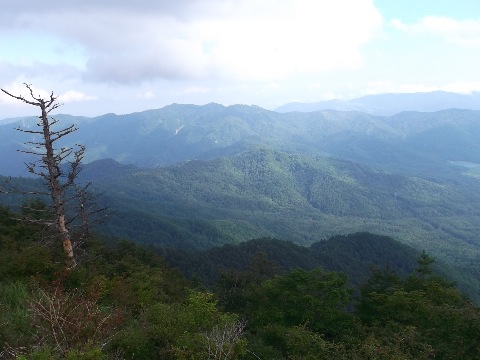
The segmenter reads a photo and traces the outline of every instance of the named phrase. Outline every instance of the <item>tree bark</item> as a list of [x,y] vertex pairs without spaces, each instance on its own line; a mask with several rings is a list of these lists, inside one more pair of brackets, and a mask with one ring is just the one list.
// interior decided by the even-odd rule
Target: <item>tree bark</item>
[[63,201],[64,193],[64,187],[59,183],[60,171],[59,164],[56,157],[51,137],[52,133],[46,107],[46,103],[42,100],[39,105],[42,112],[41,119],[43,127],[43,133],[46,156],[43,161],[47,167],[52,200],[55,213],[58,231],[62,241],[64,253],[66,257],[66,265],[69,270],[77,265],[76,264],[72,243],[69,231],[66,226],[65,215],[65,209]]
[[[26,164],[29,172],[41,176],[47,181],[52,202],[52,206],[55,219],[55,225],[59,239],[62,243],[63,249],[65,256],[65,263],[68,270],[76,266],[76,262],[70,233],[67,224],[65,202],[65,193],[68,187],[73,185],[79,170],[79,164],[83,157],[84,147],[79,145],[80,149],[72,154],[72,149],[62,149],[55,152],[54,142],[77,129],[73,125],[69,127],[59,130],[52,129],[52,125],[58,122],[54,119],[49,118],[49,113],[60,106],[56,101],[57,97],[52,92],[49,98],[43,98],[40,96],[34,96],[31,85],[25,84],[30,93],[31,100],[19,95],[14,95],[3,89],[1,89],[4,93],[11,97],[33,106],[37,106],[41,109],[40,121],[37,125],[43,129],[40,131],[17,129],[28,133],[42,136],[43,140],[36,142],[27,143],[33,145],[34,149],[41,149],[41,152],[35,151],[22,151],[40,157],[40,170],[36,167],[36,163]],[[69,163],[71,168],[63,182],[61,180],[62,173],[61,166],[63,160],[72,155],[75,159]]]

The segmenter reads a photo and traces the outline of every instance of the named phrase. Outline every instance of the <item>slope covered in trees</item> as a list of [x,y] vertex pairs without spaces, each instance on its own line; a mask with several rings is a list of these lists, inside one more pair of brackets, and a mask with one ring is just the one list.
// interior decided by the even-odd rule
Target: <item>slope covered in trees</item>
[[368,167],[332,158],[315,158],[258,148],[233,157],[208,161],[192,161],[181,165],[147,170],[132,169],[120,176],[97,175],[98,171],[89,175],[89,166],[85,167],[84,176],[95,183],[100,189],[109,190],[105,195],[111,206],[117,210],[104,230],[114,235],[123,236],[153,245],[166,247],[201,248],[228,243],[235,243],[266,236],[292,241],[299,244],[310,244],[338,234],[367,231],[389,236],[420,249],[424,249],[457,265],[471,264],[480,252],[478,241],[480,206],[479,184],[474,181],[463,184],[448,185],[413,177],[407,177],[374,171]]
[[399,243],[391,238],[367,233],[357,233],[343,236],[335,236],[327,240],[315,243],[308,247],[300,246],[288,241],[269,238],[264,238],[252,240],[235,245],[226,245],[209,249],[204,251],[185,251],[170,249],[162,249],[162,255],[168,263],[180,269],[185,276],[198,279],[205,284],[213,285],[226,270],[244,271],[251,267],[253,259],[259,267],[263,260],[265,267],[270,263],[272,273],[281,273],[298,268],[309,270],[319,267],[329,271],[338,271],[347,274],[352,284],[358,285],[366,281],[374,268],[382,269],[387,267],[399,275],[405,275],[415,270],[417,253],[413,249]]
[[[255,238],[270,237],[291,241],[298,244],[307,245],[341,234],[365,231],[390,236],[419,250],[425,249],[450,266],[450,271],[463,287],[479,293],[480,284],[477,263],[480,250],[477,234],[479,233],[480,189],[476,180],[466,177],[455,185],[375,171],[365,166],[337,159],[294,155],[259,147],[233,157],[207,161],[192,161],[176,166],[151,169],[143,169],[121,165],[109,159],[85,165],[81,181],[93,180],[95,192],[105,192],[101,205],[108,205],[117,210],[99,230],[106,234],[129,239],[156,247],[192,249],[203,249],[228,243],[238,243]],[[1,196],[0,202],[12,205],[12,200]],[[34,187],[35,181],[23,179],[22,183]]]
[[[33,136],[19,151],[39,157],[39,167],[27,159],[27,169],[50,183],[54,211],[60,231],[73,210],[64,206],[74,195],[76,180],[96,182],[94,192],[108,191],[104,201],[117,210],[109,223],[98,229],[111,236],[127,237],[149,245],[149,249],[110,237],[110,244],[83,235],[74,259],[64,265],[60,247],[53,244],[44,216],[42,199],[29,199],[20,215],[0,207],[0,357],[34,359],[161,358],[165,359],[352,358],[474,358],[478,355],[479,309],[462,296],[450,283],[432,272],[432,257],[423,251],[415,264],[412,250],[389,238],[364,231],[392,236],[419,249],[425,249],[440,258],[439,267],[473,300],[480,303],[480,277],[477,264],[479,256],[479,181],[462,173],[467,166],[473,176],[480,160],[478,111],[449,110],[436,113],[403,113],[390,117],[328,111],[306,114],[279,114],[256,107],[211,105],[201,107],[173,105],[163,109],[125,116],[106,115],[97,119],[81,119],[84,131],[64,140],[76,127],[56,128],[57,119],[50,122],[44,104],[56,101],[36,98],[27,84],[30,94],[42,109],[43,131],[33,130],[27,122],[21,130]],[[120,165],[112,159],[89,163],[80,179],[77,175],[85,147],[73,152],[70,146],[83,141],[90,147],[89,160],[110,156],[129,165]],[[0,151],[16,148],[18,139],[0,131]],[[42,181],[15,178],[9,184],[38,188]],[[0,202],[18,208],[19,201],[6,196]],[[38,220],[25,225],[15,220],[28,215]],[[318,156],[326,153],[358,162]],[[71,171],[64,171],[62,159],[73,165]],[[175,164],[168,167],[141,169],[160,164]],[[191,280],[186,280],[172,265],[180,268]],[[55,185],[56,179],[65,179],[65,187]],[[199,254],[185,250],[209,249]],[[242,244],[213,249],[226,243]],[[46,154],[31,149],[45,148]],[[250,238],[271,237],[245,242]]]
[[[236,154],[256,145],[263,145],[279,150],[317,156],[326,154],[405,174],[414,174],[441,179],[456,178],[460,173],[448,161],[464,161],[480,164],[480,149],[477,140],[480,134],[479,111],[453,109],[430,113],[409,112],[387,117],[375,116],[357,112],[321,111],[309,113],[295,113],[281,114],[253,106],[236,105],[227,107],[216,104],[201,106],[173,104],[165,108],[124,115],[108,114],[94,118],[73,117],[59,114],[58,119],[80,124],[78,131],[63,146],[72,146],[77,143],[83,143],[88,150],[85,162],[107,158],[112,158],[124,164],[132,164],[143,167],[170,165],[196,159],[211,159]],[[14,124],[0,124],[0,153],[10,160],[0,163],[0,175],[19,175],[17,163],[24,163],[15,152],[22,140],[13,130]],[[16,125],[27,124],[27,119],[21,119]]]
[[249,269],[227,271],[214,290],[206,291],[185,280],[153,252],[127,242],[106,245],[102,240],[92,240],[84,245],[85,256],[80,258],[77,267],[65,273],[50,243],[40,242],[43,233],[39,226],[23,224],[11,218],[18,216],[0,207],[0,344],[0,357],[7,359],[157,359],[314,359],[319,358],[342,359],[477,359],[479,349],[480,309],[465,299],[450,285],[432,272],[428,255],[422,254],[415,270],[403,276],[384,270],[375,271],[361,287],[349,288],[347,275],[318,268],[275,273],[267,261],[253,261]]

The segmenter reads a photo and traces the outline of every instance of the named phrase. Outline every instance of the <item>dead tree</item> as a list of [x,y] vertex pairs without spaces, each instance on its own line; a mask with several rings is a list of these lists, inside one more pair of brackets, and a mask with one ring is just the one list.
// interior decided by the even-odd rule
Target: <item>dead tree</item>
[[92,182],[88,182],[86,185],[80,186],[74,183],[73,185],[75,202],[74,209],[74,214],[70,220],[72,226],[78,228],[77,234],[77,238],[80,242],[91,237],[91,226],[101,223],[112,213],[108,206],[100,206],[99,202],[99,198],[102,194],[96,194],[88,190]]
[[216,326],[210,331],[204,334],[207,341],[207,350],[209,355],[208,359],[228,360],[236,357],[236,349],[245,334],[246,321],[242,320],[237,320],[232,323],[221,326]]
[[[39,135],[39,139],[24,143],[29,146],[28,150],[18,150],[24,153],[36,156],[37,160],[31,163],[26,163],[28,171],[43,178],[47,182],[48,189],[47,193],[51,198],[56,232],[62,244],[65,256],[66,268],[71,269],[76,266],[73,246],[66,213],[67,190],[74,185],[75,180],[80,170],[80,165],[86,148],[82,145],[78,145],[76,150],[65,146],[56,151],[55,145],[57,141],[78,129],[74,125],[58,130],[53,126],[59,121],[48,115],[62,104],[56,103],[57,97],[52,92],[49,97],[35,96],[31,85],[25,84],[30,96],[27,98],[21,95],[15,95],[1,88],[6,95],[30,105],[39,107],[41,114],[37,123],[38,130],[16,128],[16,130],[31,134],[35,137]],[[66,170],[65,163],[69,164]]]

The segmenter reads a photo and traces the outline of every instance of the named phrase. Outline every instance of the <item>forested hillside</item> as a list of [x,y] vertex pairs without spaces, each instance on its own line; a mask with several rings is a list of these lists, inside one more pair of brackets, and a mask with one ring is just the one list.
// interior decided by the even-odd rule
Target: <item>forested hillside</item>
[[[428,180],[373,170],[367,166],[329,157],[312,157],[282,152],[262,147],[256,147],[234,156],[207,161],[196,160],[174,166],[145,169],[117,164],[114,160],[103,160],[84,165],[80,181],[93,181],[93,190],[103,194],[101,201],[116,211],[99,229],[102,233],[132,240],[157,247],[199,249],[230,243],[237,243],[260,237],[271,237],[308,245],[336,235],[364,231],[390,236],[419,250],[425,249],[451,266],[456,279],[474,292],[480,289],[476,262],[480,254],[480,248],[477,235],[480,231],[480,183],[472,177],[457,177],[456,183]],[[0,199],[0,203],[12,206],[21,200],[4,194]],[[41,184],[29,179],[19,179],[26,190]]]
[[[477,297],[480,292],[480,283],[477,265],[480,249],[477,235],[480,231],[480,185],[474,178],[466,177],[455,185],[375,171],[365,166],[338,159],[295,155],[259,147],[232,157],[206,161],[195,160],[177,166],[143,169],[119,164],[112,160],[104,160],[85,165],[80,181],[93,181],[93,190],[102,194],[101,202],[115,210],[108,220],[97,229],[107,235],[128,239],[158,248],[205,249],[219,245],[244,242],[255,238],[268,237],[291,241],[297,244],[309,245],[337,235],[358,232],[369,232],[392,237],[420,251],[424,249],[450,266],[450,272],[463,290]],[[0,198],[0,203],[14,205],[19,199],[5,195]],[[22,187],[27,189],[36,185],[37,181],[22,179]]]
[[417,265],[416,260],[418,252],[388,237],[365,233],[357,233],[343,236],[335,236],[327,240],[315,243],[308,247],[301,246],[288,241],[269,238],[264,238],[252,240],[235,245],[226,245],[202,251],[189,251],[173,249],[161,249],[162,257],[170,264],[180,269],[184,275],[191,279],[198,279],[204,284],[212,286],[218,281],[221,275],[228,271],[242,271],[262,263],[266,267],[270,266],[270,271],[281,273],[299,268],[307,270],[312,270],[319,267],[329,271],[338,271],[347,274],[351,285],[359,286],[371,276],[374,269],[381,269],[388,268],[399,275],[404,276],[414,271]]
[[[407,358],[429,358],[437,351],[448,355],[448,346],[440,341],[451,335],[429,329],[430,324],[445,327],[429,318],[440,313],[451,322],[460,321],[459,338],[446,341],[458,343],[471,334],[461,326],[476,328],[476,323],[465,325],[463,311],[472,313],[471,321],[476,322],[476,311],[446,282],[455,281],[460,291],[474,301],[480,303],[480,273],[477,266],[480,255],[480,170],[480,111],[448,110],[435,113],[401,113],[387,118],[360,113],[329,111],[281,114],[255,107],[210,105],[202,106],[171,105],[162,109],[121,116],[110,114],[94,119],[59,116],[60,121],[79,121],[80,129],[58,146],[85,142],[87,149],[83,170],[76,179],[81,186],[93,182],[89,190],[100,196],[98,205],[112,208],[108,221],[95,228],[98,233],[113,239],[127,239],[149,247],[148,252],[125,242],[116,249],[94,242],[84,255],[97,254],[99,258],[66,279],[58,279],[58,253],[29,236],[39,229],[6,222],[21,233],[7,231],[6,247],[15,267],[5,264],[7,279],[21,279],[20,292],[33,286],[24,276],[41,276],[42,282],[34,284],[34,291],[55,279],[62,283],[61,293],[80,288],[86,291],[98,275],[104,291],[92,300],[128,312],[127,329],[113,349],[133,357],[132,349],[143,349],[145,358],[160,353],[167,358],[183,357],[182,349],[206,342],[199,334],[246,319],[252,325],[233,351],[247,358],[260,353],[266,358],[297,358],[305,355],[289,339],[300,336],[299,341],[313,341],[326,354],[364,354],[369,340],[389,354],[398,353]],[[333,323],[302,312],[291,315],[275,298],[304,281],[307,297],[319,290],[306,284],[339,288],[335,296],[334,324],[346,321],[350,325],[333,330]],[[180,326],[192,329],[184,343],[155,332],[157,327],[177,322],[161,311],[180,317],[181,308],[198,305],[212,314],[207,327],[198,328],[187,321]],[[9,157],[9,152],[22,147],[20,138],[0,126],[0,150],[7,155],[0,165],[6,175],[15,173],[28,158]],[[439,273],[448,275],[446,281],[420,271],[410,252],[424,250],[436,258]],[[113,292],[117,277],[148,283],[140,289],[125,289],[128,300]],[[151,267],[177,278],[183,289],[168,287],[152,295],[149,287],[166,280]],[[194,287],[172,270],[156,254],[161,254],[198,286],[207,286],[217,294],[190,291]],[[8,184],[28,191],[42,187],[41,181],[28,178],[11,178]],[[0,204],[15,209],[25,199],[2,193]],[[400,341],[386,345],[385,339],[420,339],[411,346]],[[389,266],[396,274],[369,270],[369,266]],[[350,287],[355,294],[363,294],[354,313]],[[406,305],[406,314],[399,317],[388,309]],[[414,309],[423,309],[429,319],[411,315]],[[355,329],[354,339],[362,339],[353,344],[345,329]],[[138,271],[116,261],[133,261]],[[29,334],[22,334],[19,341],[32,342]],[[443,298],[447,307],[434,303],[434,298]],[[16,242],[28,238],[26,250]],[[362,290],[361,283],[369,279],[374,282]],[[150,326],[150,320],[158,315],[159,324]],[[135,259],[121,260],[131,250]],[[145,338],[131,336],[146,329]],[[31,119],[21,120],[28,131]],[[460,320],[448,312],[455,307]],[[394,241],[410,246],[413,250],[407,250]],[[278,305],[277,313],[271,314],[269,309]],[[124,303],[136,310],[124,310]],[[382,314],[379,320],[370,311]],[[325,306],[323,302],[311,306]]]
[[[310,244],[338,234],[366,231],[391,236],[418,249],[424,249],[459,266],[474,262],[480,252],[478,240],[480,206],[480,185],[475,180],[454,186],[413,177],[408,177],[375,171],[365,166],[332,158],[316,158],[288,154],[263,148],[256,148],[233,157],[207,161],[193,161],[177,166],[148,169],[126,169],[111,162],[94,163],[85,167],[83,176],[105,193],[105,200],[117,211],[105,226],[104,231],[117,236],[124,236],[149,244],[162,247],[203,248],[226,243],[236,243],[260,237],[269,236],[302,244]],[[101,169],[109,169],[109,177]]]
[[[108,158],[112,158],[121,163],[147,167],[170,165],[196,159],[212,159],[236,154],[256,145],[268,146],[273,149],[316,156],[325,154],[358,162],[397,173],[412,174],[441,179],[457,177],[460,172],[449,163],[453,161],[480,164],[480,146],[477,140],[480,135],[480,111],[453,109],[430,113],[406,112],[386,117],[357,112],[344,112],[329,110],[306,113],[278,113],[255,106],[234,105],[226,107],[214,103],[202,106],[173,104],[159,109],[124,115],[107,114],[96,118],[89,118],[58,115],[58,119],[64,124],[76,123],[80,126],[77,132],[66,138],[62,146],[72,146],[79,143],[84,144],[88,150],[84,162]],[[35,123],[35,118],[24,118],[17,122],[0,125],[0,152],[6,160],[0,163],[0,175],[15,175],[26,174],[21,164],[28,159],[16,152],[25,140],[22,133],[14,130],[16,126],[27,128]]]
[[[391,240],[366,234],[338,239],[327,245],[319,243],[311,247],[315,257],[333,247],[342,252],[345,266],[354,258],[365,268],[368,262],[364,257],[375,259],[375,243],[383,242],[391,252],[378,264],[392,268],[374,270],[360,286],[350,287],[347,276],[339,272],[332,272],[318,267],[312,270],[289,270],[266,255],[254,251],[272,248],[273,240],[249,242],[250,251],[237,253],[237,247],[220,249],[219,253],[228,258],[241,257],[242,265],[224,269],[219,281],[209,291],[186,280],[153,251],[131,243],[89,238],[82,246],[77,267],[65,272],[60,247],[48,240],[48,232],[35,225],[21,223],[12,219],[19,216],[0,207],[0,356],[5,359],[203,359],[290,359],[327,357],[331,359],[384,359],[388,358],[417,359],[477,359],[479,349],[480,309],[465,299],[450,285],[432,272],[432,259],[427,253],[417,254],[416,268],[401,276],[394,272],[396,258],[413,265],[412,253]],[[276,242],[281,249],[286,243]]]

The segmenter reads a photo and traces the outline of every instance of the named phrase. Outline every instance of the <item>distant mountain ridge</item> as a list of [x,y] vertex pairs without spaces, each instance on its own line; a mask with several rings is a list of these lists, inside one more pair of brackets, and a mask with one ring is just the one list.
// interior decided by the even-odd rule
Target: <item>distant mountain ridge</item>
[[[74,117],[63,115],[56,116],[62,124],[79,123],[79,130],[65,138],[61,146],[72,146],[79,142],[87,147],[85,162],[107,158],[145,168],[177,164],[196,159],[212,159],[238,154],[254,146],[260,145],[292,153],[301,153],[314,156],[326,155],[347,159],[390,171],[414,173],[423,176],[448,176],[452,170],[449,161],[480,163],[480,111],[451,109],[432,113],[406,112],[388,117],[375,116],[364,113],[327,110],[308,113],[279,113],[252,106],[236,105],[227,107],[217,104],[210,104],[203,106],[174,104],[163,108],[125,115],[109,114],[94,118]],[[0,175],[26,175],[23,164],[28,158],[16,150],[24,149],[23,142],[31,140],[25,134],[14,130],[14,126],[33,127],[36,121],[34,117],[12,124],[0,125],[0,153],[2,157],[0,164]]]
[[480,110],[480,92],[476,92],[469,94],[462,94],[440,91],[433,92],[407,93],[389,93],[385,94],[369,95],[350,100],[330,100],[308,103],[294,102],[283,105],[274,110],[281,113],[292,112],[309,112],[323,110],[354,111],[367,113],[372,115],[389,116],[402,112],[408,111],[431,112],[452,109],[461,109]]

